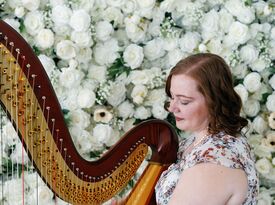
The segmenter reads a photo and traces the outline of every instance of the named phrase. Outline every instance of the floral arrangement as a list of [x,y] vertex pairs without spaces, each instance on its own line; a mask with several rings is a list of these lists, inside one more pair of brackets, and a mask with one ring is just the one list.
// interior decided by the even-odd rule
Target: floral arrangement
[[[164,108],[166,97],[164,89],[165,80],[171,68],[182,58],[196,52],[211,52],[221,56],[231,65],[236,90],[240,96],[244,105],[242,115],[249,119],[250,124],[246,132],[248,139],[256,158],[256,166],[261,179],[261,190],[257,204],[275,204],[275,64],[275,5],[273,1],[265,0],[162,0],[0,0],[0,17],[18,31],[29,43],[41,61],[53,85],[64,113],[72,138],[79,152],[85,159],[92,160],[96,159],[118,140],[121,136],[138,122],[151,118],[170,119],[171,117]],[[0,172],[4,177],[12,169],[20,172],[20,168],[11,168],[16,163],[21,163],[18,138],[9,122],[3,122],[1,142],[1,165]],[[27,195],[26,203],[34,204],[37,195],[40,199],[39,204],[54,204],[53,193],[38,179],[38,191],[34,192],[34,179],[38,176],[31,172],[26,173],[25,187]],[[7,179],[2,182],[2,201],[11,204],[21,204],[20,188],[14,188],[20,178]],[[27,159],[23,166],[30,166]],[[58,204],[65,203],[59,200]]]

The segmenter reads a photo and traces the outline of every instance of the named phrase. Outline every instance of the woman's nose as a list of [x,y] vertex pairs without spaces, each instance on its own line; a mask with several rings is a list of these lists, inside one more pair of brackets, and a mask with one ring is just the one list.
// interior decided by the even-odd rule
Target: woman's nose
[[173,100],[171,100],[168,108],[168,111],[174,113],[174,112],[178,112],[179,109],[176,102]]

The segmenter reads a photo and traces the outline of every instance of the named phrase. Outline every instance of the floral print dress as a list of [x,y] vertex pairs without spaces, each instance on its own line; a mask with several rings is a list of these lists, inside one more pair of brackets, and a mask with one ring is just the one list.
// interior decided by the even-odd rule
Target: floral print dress
[[182,172],[187,169],[197,164],[206,162],[213,163],[227,167],[232,168],[236,168],[243,169],[247,175],[248,183],[248,191],[245,202],[244,201],[243,205],[256,205],[256,198],[258,194],[259,186],[258,176],[256,171],[254,162],[254,158],[251,153],[250,148],[248,144],[245,136],[235,137],[226,134],[222,132],[221,133],[207,137],[197,146],[193,148],[190,152],[183,155],[184,151],[195,141],[195,136],[191,136],[186,139],[182,140],[179,145],[179,149],[177,157],[177,162],[169,166],[167,170],[163,172],[155,188],[156,194],[156,200],[158,205],[164,205],[168,204],[170,198],[176,186],[178,180]]

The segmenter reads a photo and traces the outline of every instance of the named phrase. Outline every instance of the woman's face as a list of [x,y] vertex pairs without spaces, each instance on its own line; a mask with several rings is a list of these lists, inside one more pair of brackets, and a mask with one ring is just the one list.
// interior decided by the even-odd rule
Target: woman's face
[[203,95],[198,90],[197,82],[192,78],[188,76],[183,74],[173,75],[171,79],[171,85],[170,90],[171,96],[169,110],[171,112],[174,114],[176,121],[176,125],[179,129],[187,131],[195,132],[199,132],[207,129],[209,122],[209,117],[208,119],[209,114],[205,99]]

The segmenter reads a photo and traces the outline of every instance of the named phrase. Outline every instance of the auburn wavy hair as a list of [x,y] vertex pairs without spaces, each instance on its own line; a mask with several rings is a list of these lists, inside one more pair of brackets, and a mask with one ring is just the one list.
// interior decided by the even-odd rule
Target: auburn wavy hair
[[223,131],[227,134],[234,136],[240,133],[243,127],[247,126],[248,122],[245,118],[241,117],[240,114],[242,103],[241,99],[234,89],[232,75],[229,67],[223,58],[217,55],[209,53],[198,53],[181,60],[172,68],[166,82],[166,92],[169,97],[171,97],[170,89],[172,76],[184,74],[195,79],[198,85],[198,91],[202,93],[205,98],[209,113],[210,114],[208,131],[213,134]]

